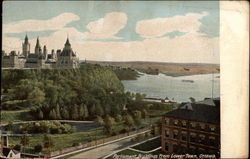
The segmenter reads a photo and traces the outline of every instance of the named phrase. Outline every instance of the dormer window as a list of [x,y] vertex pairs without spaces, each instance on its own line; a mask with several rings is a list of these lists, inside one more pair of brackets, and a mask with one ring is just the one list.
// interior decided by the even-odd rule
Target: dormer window
[[214,132],[216,127],[214,126],[209,126],[210,130],[210,131]]
[[178,120],[174,120],[174,125],[177,126],[178,124]]
[[165,122],[166,125],[169,125],[170,121],[170,119],[166,119]]
[[182,121],[182,126],[185,127],[186,127],[186,123],[187,125],[186,121]]
[[191,123],[191,128],[195,128],[196,126],[196,124],[195,123]]

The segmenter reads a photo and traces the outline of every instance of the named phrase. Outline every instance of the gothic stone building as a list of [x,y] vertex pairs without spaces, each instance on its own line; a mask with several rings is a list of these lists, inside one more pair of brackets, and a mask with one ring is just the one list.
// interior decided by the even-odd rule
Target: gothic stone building
[[37,38],[37,40],[35,48],[34,53],[30,53],[30,43],[29,43],[27,35],[26,36],[24,42],[22,45],[22,53],[21,55],[16,53],[15,51],[11,51],[10,55],[6,55],[4,51],[2,51],[2,67],[5,68],[78,68],[79,66],[79,60],[76,56],[76,53],[72,51],[71,45],[68,38],[67,39],[63,49],[63,51],[59,50],[55,53],[54,49],[53,51],[52,49],[51,54],[48,54],[48,50],[44,44],[43,50],[39,42],[39,38]]
[[199,158],[199,154],[208,154],[213,155],[217,158],[219,157],[220,147],[220,100],[208,98],[201,102],[191,103],[183,103],[176,109],[165,114],[162,119],[162,137],[161,141],[162,147],[162,152],[168,155],[175,154],[180,154],[184,155],[187,154],[197,155]]

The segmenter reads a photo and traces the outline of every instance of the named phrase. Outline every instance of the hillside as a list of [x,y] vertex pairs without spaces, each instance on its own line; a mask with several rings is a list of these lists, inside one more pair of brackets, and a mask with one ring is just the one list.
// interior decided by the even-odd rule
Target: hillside
[[112,70],[103,67],[90,65],[86,65],[78,69],[8,69],[2,70],[2,109],[10,111],[25,110],[31,110],[31,115],[36,119],[72,119],[76,120],[95,117],[97,115],[111,114],[111,113],[115,114],[121,110],[123,105],[126,101],[126,97],[124,94],[124,89],[121,82]]

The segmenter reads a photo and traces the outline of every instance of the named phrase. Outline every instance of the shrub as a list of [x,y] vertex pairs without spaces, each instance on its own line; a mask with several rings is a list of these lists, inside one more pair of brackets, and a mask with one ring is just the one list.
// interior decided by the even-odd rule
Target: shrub
[[21,132],[24,133],[24,132],[31,133],[45,133],[58,134],[73,133],[75,131],[75,127],[72,126],[68,124],[61,124],[60,122],[54,121],[40,121],[38,122],[34,122],[26,123],[21,126],[20,127]]
[[40,144],[38,144],[34,146],[34,151],[37,152],[41,152],[43,148],[44,147]]
[[18,144],[14,146],[13,149],[19,151],[21,150],[21,145]]

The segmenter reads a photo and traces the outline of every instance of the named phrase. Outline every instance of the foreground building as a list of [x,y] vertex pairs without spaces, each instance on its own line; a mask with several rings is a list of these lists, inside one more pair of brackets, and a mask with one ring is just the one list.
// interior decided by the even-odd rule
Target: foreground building
[[22,53],[16,53],[16,51],[11,51],[9,55],[6,55],[4,51],[2,51],[2,67],[5,68],[78,68],[79,66],[79,60],[76,55],[76,54],[71,47],[71,45],[68,38],[67,39],[62,52],[59,48],[56,53],[53,49],[49,55],[46,45],[43,46],[43,50],[42,48],[38,37],[37,39],[35,49],[34,48],[34,53],[31,53],[30,48],[30,44],[27,35],[26,36],[24,42],[22,45]]
[[196,155],[203,154],[212,154],[219,158],[220,146],[220,99],[205,99],[204,101],[193,103],[183,103],[176,109],[165,114],[162,119],[162,137],[161,141],[162,147],[162,151],[166,154],[192,154]]

